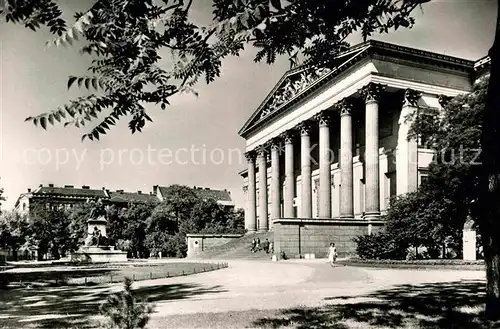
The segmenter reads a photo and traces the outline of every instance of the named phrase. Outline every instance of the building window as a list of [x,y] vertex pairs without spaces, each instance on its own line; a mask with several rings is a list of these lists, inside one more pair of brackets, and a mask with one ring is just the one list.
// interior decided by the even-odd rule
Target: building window
[[22,208],[24,210],[26,210],[26,203],[23,203]]
[[426,174],[421,174],[420,177],[420,185],[426,184],[428,181],[428,175]]

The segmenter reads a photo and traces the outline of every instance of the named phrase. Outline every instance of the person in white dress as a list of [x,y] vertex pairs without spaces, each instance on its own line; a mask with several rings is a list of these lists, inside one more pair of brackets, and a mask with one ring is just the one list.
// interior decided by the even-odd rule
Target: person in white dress
[[331,242],[330,245],[328,252],[328,259],[331,266],[333,266],[335,261],[336,261],[337,255],[336,246],[335,248],[335,243]]

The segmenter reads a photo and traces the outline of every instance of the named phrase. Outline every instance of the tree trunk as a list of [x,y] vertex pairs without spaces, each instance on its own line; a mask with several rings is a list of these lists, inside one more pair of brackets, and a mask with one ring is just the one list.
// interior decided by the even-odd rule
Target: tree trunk
[[490,319],[495,320],[500,318],[500,208],[499,204],[500,198],[500,153],[497,149],[500,138],[500,99],[497,95],[500,87],[500,0],[498,0],[496,32],[494,42],[489,52],[491,63],[488,91],[483,123],[481,141],[482,150],[481,154],[482,166],[480,181],[480,191],[478,217],[478,222],[482,238],[487,280],[486,299],[486,316]]
[[499,240],[498,236],[490,236],[483,239],[483,246],[487,280],[486,295],[486,317],[494,321],[500,319],[500,255]]

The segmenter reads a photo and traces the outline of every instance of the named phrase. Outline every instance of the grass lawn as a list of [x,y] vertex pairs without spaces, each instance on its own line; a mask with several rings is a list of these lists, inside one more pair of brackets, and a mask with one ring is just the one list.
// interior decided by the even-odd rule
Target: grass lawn
[[171,262],[173,263],[153,264],[135,264],[115,266],[110,264],[105,267],[94,267],[90,265],[87,267],[72,267],[34,268],[30,270],[24,267],[22,272],[8,271],[4,272],[0,272],[0,279],[4,278],[11,285],[27,285],[48,284],[52,285],[67,284],[74,284],[78,285],[89,284],[99,284],[123,281],[126,276],[136,281],[170,277],[194,274],[223,268],[226,264],[218,263]]

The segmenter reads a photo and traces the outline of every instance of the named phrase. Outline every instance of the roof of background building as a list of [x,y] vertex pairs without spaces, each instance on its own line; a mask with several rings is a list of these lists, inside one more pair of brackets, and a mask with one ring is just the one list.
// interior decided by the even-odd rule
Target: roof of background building
[[82,188],[76,188],[72,186],[59,187],[50,186],[41,186],[31,193],[35,196],[43,196],[47,195],[62,196],[80,198],[106,198],[107,195],[104,189],[91,189],[87,186],[83,186]]
[[109,198],[108,201],[113,202],[121,202],[125,203],[134,202],[152,202],[159,201],[156,195],[149,194],[140,192],[125,192],[121,190],[116,191],[108,191]]
[[[66,185],[63,187],[57,187],[50,184],[46,186],[41,185],[35,190],[28,189],[28,193],[21,193],[14,207],[17,207],[21,198],[26,197],[48,197],[74,199],[104,199],[109,202],[115,203],[144,202],[149,202],[160,201],[156,194],[149,193],[143,193],[142,191],[134,192],[126,192],[122,190],[111,191],[106,189],[92,189],[88,186],[84,186],[77,188],[71,185]],[[207,188],[193,187],[193,191],[202,199],[214,199],[220,204],[229,206],[234,205],[228,190],[215,190]],[[159,186],[160,193],[165,194],[166,187]]]

